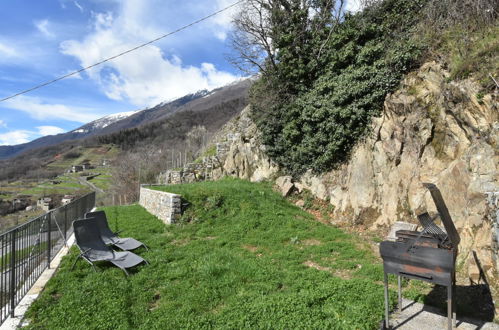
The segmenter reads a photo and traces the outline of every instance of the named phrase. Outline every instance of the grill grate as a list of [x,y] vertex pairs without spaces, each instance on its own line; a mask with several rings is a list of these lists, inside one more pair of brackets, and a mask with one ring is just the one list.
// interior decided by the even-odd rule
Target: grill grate
[[423,228],[422,234],[428,234],[440,240],[440,245],[443,247],[449,248],[453,246],[452,245],[446,232],[445,232],[438,226],[434,222],[435,218],[440,215],[433,218],[426,212],[417,216]]

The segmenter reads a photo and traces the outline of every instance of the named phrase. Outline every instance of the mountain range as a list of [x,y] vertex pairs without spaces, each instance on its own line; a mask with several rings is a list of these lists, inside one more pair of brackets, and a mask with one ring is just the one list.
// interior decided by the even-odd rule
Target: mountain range
[[9,159],[31,150],[52,146],[66,141],[82,139],[95,136],[101,136],[132,128],[143,126],[147,124],[163,120],[181,112],[198,113],[211,110],[215,107],[237,100],[246,99],[249,86],[251,85],[252,78],[239,80],[226,86],[209,91],[203,90],[182,97],[171,101],[161,103],[151,108],[135,111],[112,114],[101,118],[86,124],[72,131],[55,135],[45,136],[23,144],[8,146],[0,146],[0,159]]

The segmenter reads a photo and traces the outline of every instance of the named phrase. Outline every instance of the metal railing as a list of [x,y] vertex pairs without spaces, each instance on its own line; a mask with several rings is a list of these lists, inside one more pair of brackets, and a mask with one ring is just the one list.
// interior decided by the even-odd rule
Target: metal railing
[[95,191],[67,204],[9,230],[0,235],[0,325],[9,315],[13,316],[15,308],[46,268],[50,268],[50,262],[66,243],[67,239],[72,233],[72,221],[82,217],[95,206]]

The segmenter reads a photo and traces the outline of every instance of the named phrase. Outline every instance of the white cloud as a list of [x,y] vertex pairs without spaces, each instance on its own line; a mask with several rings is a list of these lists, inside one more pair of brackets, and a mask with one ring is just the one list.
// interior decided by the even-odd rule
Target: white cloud
[[[199,67],[183,65],[182,61],[173,54],[165,54],[157,45],[150,45],[106,63],[87,72],[92,79],[98,82],[106,96],[114,100],[126,100],[139,107],[151,106],[163,101],[173,99],[203,89],[212,89],[229,83],[238,78],[230,73],[218,70],[213,64],[205,63]],[[149,17],[151,2],[129,0],[124,2],[119,14],[104,13],[94,14],[93,21],[93,32],[89,34],[82,40],[67,40],[60,45],[61,53],[76,57],[80,62],[82,67],[88,66],[101,60],[131,48],[149,39],[160,35],[156,29],[147,24]]]
[[66,132],[65,131],[65,130],[59,127],[53,126],[38,126],[37,129],[38,129],[38,133],[43,136],[50,135],[55,135]]
[[14,145],[26,143],[36,138],[49,135],[54,135],[65,132],[65,130],[61,128],[54,126],[37,126],[37,132],[28,130],[15,130],[0,134],[0,145]]
[[5,45],[4,43],[0,42],[0,54],[1,56],[12,57],[16,57],[18,56],[18,52],[13,47]]
[[80,11],[81,12],[83,13],[84,12],[84,8],[77,2],[79,1],[74,1],[74,4]]
[[[226,40],[228,31],[232,28],[232,21],[234,17],[241,9],[242,4],[239,4],[224,11],[214,17],[213,19],[214,25],[215,23],[214,32],[215,36],[221,40]],[[220,10],[229,6],[235,2],[234,0],[216,0],[217,10]]]
[[50,39],[54,38],[55,36],[55,34],[49,30],[49,28],[50,22],[46,19],[43,20],[34,22],[35,27],[46,37]]
[[30,131],[24,130],[16,130],[0,134],[0,145],[14,145],[29,142],[32,133]]
[[71,107],[61,104],[51,104],[43,101],[39,98],[21,95],[9,100],[5,101],[4,106],[7,108],[18,110],[29,114],[33,118],[40,120],[50,120],[61,119],[75,122],[86,123],[96,119],[102,117],[102,114],[97,113],[92,109],[76,106]]
[[[47,45],[48,39],[42,33],[37,30],[33,29],[34,32],[21,37],[17,36],[4,34],[3,36],[0,31],[0,64],[17,65],[21,65],[25,69],[29,68],[31,69],[35,68],[39,70],[46,67],[51,64],[54,64],[58,61],[54,58],[59,55],[54,52],[53,48]],[[17,78],[22,78],[19,74]],[[34,81],[30,80],[32,84]]]
[[355,13],[361,10],[363,6],[362,5],[361,0],[347,0],[345,8],[345,11],[348,11],[352,13]]
[[0,120],[0,127],[6,128],[7,126],[7,124],[2,120]]

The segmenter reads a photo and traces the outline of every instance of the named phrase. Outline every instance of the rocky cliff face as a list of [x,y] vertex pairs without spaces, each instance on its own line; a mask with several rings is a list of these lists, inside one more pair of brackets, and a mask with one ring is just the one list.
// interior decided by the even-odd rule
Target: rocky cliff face
[[[321,175],[305,174],[294,185],[299,189],[306,188],[319,198],[329,200],[335,207],[336,220],[353,224],[361,224],[369,228],[387,231],[395,221],[417,222],[415,214],[424,209],[436,211],[430,196],[422,186],[423,181],[435,183],[440,189],[461,237],[458,265],[467,268],[471,277],[478,276],[471,252],[475,249],[479,260],[488,276],[495,276],[494,263],[497,252],[493,246],[493,219],[487,217],[487,201],[485,193],[499,190],[499,108],[497,94],[481,96],[479,86],[471,80],[457,81],[448,81],[449,74],[437,63],[431,61],[406,77],[398,91],[386,97],[382,116],[373,120],[372,134],[356,147],[351,156],[350,161],[336,170]],[[222,159],[223,167],[217,174],[235,176],[255,181],[278,178],[280,169],[264,155],[264,147],[259,142],[258,131],[248,116],[248,108],[237,119],[225,127],[223,134],[230,132],[237,134],[228,151]]]

